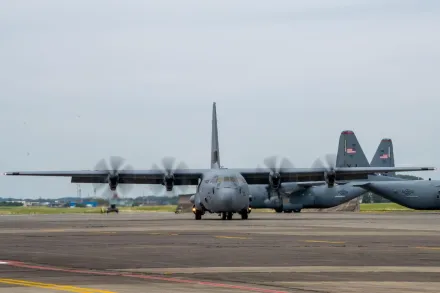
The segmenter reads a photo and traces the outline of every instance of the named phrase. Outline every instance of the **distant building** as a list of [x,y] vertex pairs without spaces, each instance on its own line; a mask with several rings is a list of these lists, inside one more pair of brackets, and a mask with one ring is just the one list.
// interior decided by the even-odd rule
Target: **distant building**
[[97,207],[98,205],[98,203],[96,202],[81,202],[83,203],[70,202],[68,206],[72,208],[77,207],[78,203],[80,206],[91,207]]

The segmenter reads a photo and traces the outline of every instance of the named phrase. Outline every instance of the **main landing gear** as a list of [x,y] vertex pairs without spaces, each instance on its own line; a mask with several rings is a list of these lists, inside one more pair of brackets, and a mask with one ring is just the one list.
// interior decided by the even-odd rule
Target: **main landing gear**
[[102,207],[101,209],[101,213],[108,213],[106,214],[114,212],[118,214],[119,213],[119,209],[117,208],[115,204],[110,205],[108,208],[106,208]]

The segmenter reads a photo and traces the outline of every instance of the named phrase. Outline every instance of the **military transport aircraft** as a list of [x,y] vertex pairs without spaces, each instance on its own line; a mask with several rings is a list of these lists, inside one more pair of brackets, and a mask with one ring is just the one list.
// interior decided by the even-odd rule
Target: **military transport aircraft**
[[391,201],[411,209],[420,210],[440,210],[440,180],[406,180],[390,182],[375,182],[359,183],[354,185],[381,196]]
[[[319,185],[317,182],[309,186],[299,183],[285,183],[278,193],[271,192],[269,185],[249,185],[252,196],[252,201],[251,205],[253,209],[267,208],[271,208],[279,213],[299,212],[304,208],[327,208],[334,207],[347,202],[362,195],[367,192],[365,189],[355,186],[359,184],[359,180],[354,181],[341,181],[332,188],[330,188],[326,185]],[[360,167],[394,167],[394,157],[392,140],[388,138],[382,139],[370,164],[367,159],[360,145],[354,132],[350,130],[346,130],[341,132],[339,140],[338,151],[336,158],[328,155],[329,163],[341,167],[349,167],[353,166]],[[391,174],[374,174],[368,175],[366,181],[386,181],[405,180],[394,176]],[[322,164],[318,159],[314,165],[318,165]]]
[[266,169],[240,168],[229,169],[221,166],[220,159],[216,107],[215,101],[213,105],[212,122],[211,169],[192,169],[184,168],[185,164],[180,164],[173,169],[175,158],[166,158],[162,159],[163,168],[144,170],[120,169],[121,164],[115,164],[106,170],[74,171],[17,171],[4,173],[9,176],[58,176],[71,177],[71,183],[107,183],[111,191],[115,191],[118,185],[131,184],[156,184],[165,186],[167,191],[172,191],[174,186],[187,185],[197,185],[196,193],[191,199],[194,205],[193,211],[197,221],[207,212],[222,214],[222,219],[232,219],[233,213],[239,213],[243,219],[248,219],[249,205],[251,198],[249,184],[270,184],[272,190],[276,190],[289,182],[298,182],[303,185],[309,182],[324,181],[328,187],[333,187],[336,180],[367,179],[369,174],[380,172],[426,171],[436,169],[432,167],[377,167],[373,168],[367,167],[335,167],[331,166],[311,168],[294,168],[285,163],[278,168],[270,167]]

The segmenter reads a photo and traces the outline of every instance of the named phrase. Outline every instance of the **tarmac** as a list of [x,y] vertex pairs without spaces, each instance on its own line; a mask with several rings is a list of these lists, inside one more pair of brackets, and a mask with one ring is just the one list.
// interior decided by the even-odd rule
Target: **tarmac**
[[425,212],[363,213],[343,212],[284,214],[252,212],[248,220],[242,220],[236,215],[232,221],[222,221],[216,214],[206,216],[200,221],[195,221],[193,214],[153,213],[34,215],[0,216],[0,293],[39,292],[123,293],[134,292],[162,293],[167,292],[257,292],[270,293],[301,292],[400,292],[439,292],[440,278],[440,217],[438,213]]

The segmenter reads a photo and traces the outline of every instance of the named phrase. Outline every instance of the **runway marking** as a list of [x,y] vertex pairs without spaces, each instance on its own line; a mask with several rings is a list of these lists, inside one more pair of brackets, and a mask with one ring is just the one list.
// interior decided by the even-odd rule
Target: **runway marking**
[[321,243],[336,244],[345,244],[345,242],[337,241],[333,241],[317,240],[303,240],[303,242],[314,243]]
[[[223,283],[219,283],[186,279],[179,278],[148,275],[118,272],[104,271],[93,270],[71,269],[62,268],[56,267],[35,265],[27,264],[22,262],[14,261],[8,261],[8,265],[19,268],[25,268],[39,270],[52,271],[56,271],[66,273],[85,274],[89,275],[108,276],[115,276],[148,280],[159,281],[164,281],[172,283],[188,284],[193,285],[198,285],[208,287],[212,287],[232,289],[251,292],[270,293],[290,293],[285,291],[255,287],[250,287],[243,285],[235,285]],[[104,292],[99,292],[95,290],[89,293],[115,293],[110,291]],[[83,291],[80,293],[88,293],[88,291]]]
[[424,247],[420,246],[422,247],[413,247],[419,249],[434,250],[440,250],[440,247]]
[[226,239],[251,239],[246,237],[231,236],[215,236],[215,238]]
[[1,264],[7,265],[8,263],[9,262],[0,261],[0,265]]
[[113,271],[138,273],[157,274],[164,274],[165,272],[169,274],[208,274],[231,273],[325,273],[362,273],[383,272],[406,273],[410,272],[427,273],[440,273],[440,267],[417,267],[409,266],[405,267],[399,266],[393,267],[395,266],[294,266],[270,267],[264,266],[266,267],[194,267],[168,268],[141,268],[129,269],[111,270]]
[[76,286],[61,285],[46,283],[28,281],[15,279],[8,279],[0,278],[0,283],[14,285],[15,285],[38,288],[49,289],[60,291],[74,292],[79,293],[116,293],[116,292],[98,289],[87,288],[75,287]]
[[63,229],[42,229],[39,231],[44,232],[50,232],[48,233],[53,232],[65,232],[65,230]]

